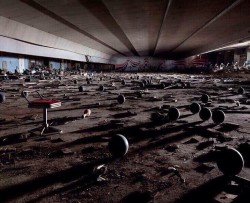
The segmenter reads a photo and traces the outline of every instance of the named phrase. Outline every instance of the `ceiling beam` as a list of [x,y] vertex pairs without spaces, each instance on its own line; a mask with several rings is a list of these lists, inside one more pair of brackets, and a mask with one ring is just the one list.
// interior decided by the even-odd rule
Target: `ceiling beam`
[[160,37],[163,29],[163,26],[167,17],[167,15],[169,11],[173,0],[169,0],[166,6],[165,13],[164,12],[164,17],[162,19],[159,31],[158,32],[155,44],[152,55],[154,56],[155,55],[155,51],[156,51],[159,40]]
[[108,8],[103,1],[104,0],[90,0],[92,1],[86,0],[77,0],[90,12],[111,32],[131,51],[135,56],[139,56],[138,52],[136,50],[131,42],[120,26],[112,15]]
[[198,54],[202,54],[206,53],[211,52],[214,50],[222,48],[229,46],[233,44],[241,43],[243,42],[250,41],[250,34],[246,34],[248,35],[243,35],[240,37],[236,39],[232,40],[229,42],[225,42],[215,45],[213,45],[208,48],[196,49],[191,52],[188,52],[193,55]]
[[168,52],[168,53],[172,53],[173,52],[178,48],[192,37],[196,35],[209,26],[216,21],[221,17],[227,13],[238,5],[244,1],[245,0],[235,0],[233,3],[225,8],[213,17],[210,19],[204,24],[199,28],[196,30],[190,35],[179,44],[175,47],[169,51]]
[[80,28],[68,21],[54,13],[38,3],[32,0],[19,0],[29,6],[46,15],[63,24],[86,36],[97,42],[110,49],[124,56],[126,55],[116,49],[109,45],[97,38],[92,35],[84,30]]

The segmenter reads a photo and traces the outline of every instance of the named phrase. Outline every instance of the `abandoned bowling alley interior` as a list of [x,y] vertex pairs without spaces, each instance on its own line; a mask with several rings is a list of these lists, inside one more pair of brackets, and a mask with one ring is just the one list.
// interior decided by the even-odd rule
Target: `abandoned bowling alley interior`
[[82,0],[0,0],[0,202],[21,203],[32,202],[89,203],[250,203],[250,197],[250,0]]

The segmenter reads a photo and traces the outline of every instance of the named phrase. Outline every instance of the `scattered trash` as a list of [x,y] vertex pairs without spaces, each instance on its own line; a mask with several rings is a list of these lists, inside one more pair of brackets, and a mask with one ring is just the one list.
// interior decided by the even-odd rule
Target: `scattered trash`
[[173,173],[175,175],[179,178],[181,183],[186,183],[186,182],[185,178],[184,178],[176,167],[168,167],[167,169],[169,173]]
[[86,109],[86,111],[85,109],[82,117],[85,118],[91,115],[91,110],[90,109]]
[[[243,82],[241,78],[233,80],[224,77],[215,79],[211,76],[193,75],[171,75],[147,73],[139,76],[132,73],[132,80],[129,74],[110,74],[91,71],[83,74],[75,73],[63,76],[42,74],[39,79],[31,78],[30,82],[23,83],[24,78],[19,86],[12,85],[12,81],[0,84],[1,94],[6,95],[8,100],[2,107],[10,105],[9,111],[13,111],[16,105],[11,103],[24,95],[39,98],[32,94],[33,90],[40,89],[46,97],[56,97],[62,101],[64,108],[52,110],[48,120],[51,125],[68,125],[63,127],[67,130],[63,136],[39,136],[28,133],[21,133],[9,135],[9,131],[18,126],[21,132],[25,132],[32,125],[38,126],[43,121],[39,115],[42,109],[35,111],[27,111],[21,105],[16,110],[14,119],[7,111],[0,115],[0,131],[5,134],[0,139],[0,162],[3,172],[8,175],[18,173],[22,174],[28,170],[22,167],[30,158],[35,166],[26,166],[36,170],[40,160],[49,157],[52,164],[47,166],[46,171],[58,170],[59,174],[64,174],[64,165],[75,166],[80,163],[84,165],[91,165],[89,175],[82,170],[82,185],[73,189],[78,194],[70,194],[73,199],[79,195],[88,197],[87,201],[101,201],[95,199],[95,188],[91,184],[109,186],[111,191],[106,192],[112,201],[112,188],[122,190],[131,183],[131,188],[127,193],[134,191],[123,198],[121,202],[152,202],[159,192],[165,195],[179,183],[186,183],[186,179],[182,175],[189,177],[196,173],[207,174],[206,178],[210,179],[218,173],[213,162],[218,162],[218,166],[224,175],[237,175],[241,169],[242,163],[241,157],[227,154],[229,158],[225,158],[219,153],[227,150],[229,146],[239,145],[237,149],[244,159],[244,164],[249,165],[250,161],[250,145],[248,139],[248,131],[246,127],[249,120],[248,115],[250,93],[248,93],[247,79]],[[223,198],[234,199],[232,194],[226,193]],[[113,157],[109,157],[108,151],[104,148],[105,142],[108,142],[108,150]],[[187,168],[192,160],[197,161],[193,167]],[[62,187],[75,182],[62,182]],[[91,111],[95,112],[89,119],[81,120],[91,115]],[[214,123],[204,122],[209,120],[211,117]],[[229,113],[240,114],[229,117]],[[154,191],[144,191],[145,187],[148,190],[153,188]],[[129,149],[131,152],[124,158]],[[174,164],[168,168],[166,164]],[[21,169],[15,168],[19,164]],[[128,143],[127,137],[132,142]],[[175,102],[178,108],[173,106]],[[237,89],[242,84],[242,88]],[[224,122],[229,120],[234,122]],[[12,163],[16,163],[14,168]],[[25,91],[21,92],[25,87]]]
[[107,166],[103,164],[101,165],[100,165],[94,168],[93,170],[93,174],[96,178],[96,181],[99,182],[103,182],[107,181],[107,179],[103,177],[102,176],[106,174],[108,169],[107,170]]

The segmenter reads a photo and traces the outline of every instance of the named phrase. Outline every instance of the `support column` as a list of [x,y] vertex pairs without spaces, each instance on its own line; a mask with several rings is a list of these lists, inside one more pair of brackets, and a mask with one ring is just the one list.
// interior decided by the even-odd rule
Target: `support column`
[[247,61],[250,62],[250,47],[248,47],[247,50]]
[[25,59],[23,57],[19,57],[19,66],[17,71],[20,73],[24,73],[23,72],[25,68]]
[[43,108],[43,128],[44,126],[46,130],[48,127],[47,118],[48,120],[47,112],[47,108]]
[[246,68],[249,69],[250,69],[250,45],[247,49],[247,55]]

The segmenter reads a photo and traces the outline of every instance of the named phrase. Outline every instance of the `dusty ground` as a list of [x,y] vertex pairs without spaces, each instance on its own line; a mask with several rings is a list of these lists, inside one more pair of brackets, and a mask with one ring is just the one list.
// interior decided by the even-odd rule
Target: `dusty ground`
[[[228,190],[228,180],[223,177],[214,160],[216,155],[215,150],[220,149],[227,145],[238,149],[245,142],[244,157],[246,164],[239,176],[250,179],[250,173],[248,159],[250,132],[250,107],[247,103],[250,82],[244,74],[239,76],[219,75],[214,76],[165,74],[118,74],[95,75],[91,84],[87,84],[85,77],[76,75],[54,80],[25,82],[21,80],[0,82],[0,88],[6,95],[6,102],[0,104],[0,202],[173,202],[243,202],[242,198],[250,190],[246,183],[241,183],[233,192]],[[46,98],[60,99],[63,103],[60,108],[50,109],[48,113],[49,122],[53,126],[63,130],[63,134],[52,134],[40,136],[39,133],[28,131],[42,125],[42,110],[28,108],[28,102],[20,96],[22,90],[30,91],[28,99],[33,100],[38,96],[32,91],[37,90]],[[192,115],[188,107],[193,101],[200,102],[200,96],[204,93],[211,95],[211,103],[205,105],[212,110],[218,106],[226,112],[225,124],[215,125],[211,119],[202,123],[198,114]],[[130,147],[126,156],[115,160],[109,152],[107,146],[111,136],[118,133],[124,135],[128,140]],[[179,108],[182,116],[174,122],[155,123],[150,120],[152,112],[158,112],[167,115],[169,105]],[[137,76],[141,76],[139,80],[151,78],[154,84],[164,80],[166,84],[177,83],[175,87],[164,89],[157,89],[153,87],[143,88],[131,81],[136,80]],[[123,94],[126,98],[126,102],[119,105],[116,99],[119,94]],[[82,120],[83,111],[89,108],[93,113],[89,116]],[[237,94],[237,90],[242,85],[246,91],[244,95]],[[100,83],[106,87],[105,91],[98,91]],[[190,86],[182,87],[180,82],[189,82]],[[80,85],[84,85],[84,92],[77,91]],[[123,78],[127,82],[125,86],[120,83]],[[240,101],[241,105],[237,106],[234,101]],[[78,79],[78,84],[74,84],[74,79]],[[100,170],[96,168],[104,163]]]

